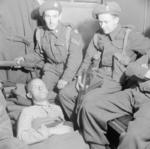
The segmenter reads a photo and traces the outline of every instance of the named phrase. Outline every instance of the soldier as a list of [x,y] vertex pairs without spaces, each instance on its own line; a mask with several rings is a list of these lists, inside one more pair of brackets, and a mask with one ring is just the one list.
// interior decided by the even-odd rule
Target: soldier
[[95,34],[89,45],[85,58],[83,62],[79,71],[77,83],[75,81],[67,86],[62,90],[60,92],[59,96],[59,100],[65,112],[69,119],[74,119],[74,110],[79,88],[83,86],[81,82],[81,72],[88,69],[92,60],[93,64],[92,70],[93,78],[90,86],[93,86],[93,84],[97,84],[100,86],[95,87],[95,89],[91,91],[85,96],[84,100],[90,104],[90,100],[96,99],[103,93],[113,93],[122,90],[122,84],[124,81],[123,73],[125,69],[129,62],[133,61],[137,58],[138,54],[142,55],[146,53],[150,48],[150,43],[149,39],[145,37],[140,33],[136,32],[134,29],[129,26],[122,26],[119,22],[119,18],[121,11],[120,6],[115,2],[108,2],[105,4],[97,4],[92,13],[94,18],[99,22],[100,28]]
[[73,29],[70,25],[66,25],[62,23],[61,22],[62,7],[60,3],[56,1],[54,1],[48,0],[39,7],[39,13],[42,17],[45,22],[45,26],[41,27],[37,29],[36,34],[37,46],[33,55],[29,55],[22,57],[20,57],[16,59],[18,65],[19,64],[23,62],[29,61],[38,63],[41,59],[42,60],[46,63],[44,63],[43,74],[42,79],[46,84],[49,90],[52,91],[57,84],[57,89],[61,89],[69,83],[74,77],[79,67],[82,60],[82,46],[83,46],[82,42],[81,37],[77,29]]
[[48,101],[48,95],[49,93],[44,82],[40,79],[33,79],[28,83],[27,87],[28,93],[27,93],[29,97],[30,97],[34,104],[33,106],[25,107],[22,111],[19,118],[18,123],[18,131],[17,137],[28,144],[32,144],[35,143],[40,142],[46,139],[50,136],[54,135],[58,135],[73,132],[73,128],[64,124],[64,116],[60,107],[54,104],[50,104]]
[[13,138],[13,133],[12,128],[9,117],[7,114],[6,109],[5,111],[5,106],[4,106],[0,104],[0,148],[3,149],[29,149],[27,145],[23,144],[25,143],[21,141],[14,137]]
[[79,124],[83,131],[83,135],[85,139],[90,145],[91,149],[105,149],[109,144],[109,143],[105,135],[107,131],[107,123],[108,121],[124,115],[128,115],[130,114],[134,116],[134,120],[129,123],[127,130],[127,132],[122,134],[120,138],[119,149],[145,149],[149,142],[150,136],[150,108],[149,110],[150,102],[150,76],[149,59],[149,55],[145,55],[136,61],[129,64],[125,72],[127,76],[132,78],[137,81],[138,85],[134,85],[136,86],[110,95],[102,95],[96,98],[93,98],[89,104],[83,101],[83,105],[79,114],[80,120]]

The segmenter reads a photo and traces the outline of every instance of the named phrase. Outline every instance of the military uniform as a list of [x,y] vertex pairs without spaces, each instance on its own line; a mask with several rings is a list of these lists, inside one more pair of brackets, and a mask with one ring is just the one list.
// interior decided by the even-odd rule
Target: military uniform
[[[44,70],[42,78],[43,80],[46,84],[49,90],[52,90],[60,79],[67,81],[65,82],[70,82],[74,77],[79,67],[82,60],[82,47],[83,45],[80,34],[79,34],[78,30],[72,28],[70,25],[66,25],[60,22],[59,23],[56,29],[52,31],[48,30],[44,27],[37,30],[40,30],[40,43],[38,43],[38,45],[40,44],[40,46],[35,49],[36,53],[32,55],[25,56],[25,60],[28,61],[37,62],[43,59],[44,63],[45,62],[43,70]],[[61,13],[61,7],[60,3],[53,1],[47,1],[39,8],[39,12],[41,16],[42,16],[45,11],[48,10],[54,9]]]
[[60,78],[68,82],[72,80],[76,73],[79,67],[82,60],[82,44],[80,35],[77,30],[74,29],[70,32],[69,47],[67,50],[66,36],[66,33],[70,27],[63,24],[59,24],[59,27],[53,32],[46,30],[42,29],[41,34],[42,34],[41,39],[41,43],[42,51],[39,50],[38,52],[33,55],[29,55],[25,57],[25,60],[34,62],[35,59],[35,61],[39,61],[42,59],[46,62],[44,66],[44,73],[42,78],[43,80],[46,84],[49,90],[52,90],[57,83]]
[[3,149],[28,149],[28,146],[23,143],[25,142],[20,141],[16,138],[13,137],[12,128],[9,117],[8,116],[5,110],[4,106],[0,105],[0,148]]
[[[87,101],[92,100],[103,93],[113,93],[122,89],[122,86],[119,84],[122,83],[121,76],[122,78],[122,76],[114,71],[114,63],[113,58],[115,53],[119,53],[121,55],[123,50],[125,37],[127,29],[131,29],[130,33],[128,35],[127,42],[125,48],[125,54],[126,55],[122,56],[122,59],[126,57],[130,62],[135,60],[136,59],[138,54],[142,55],[148,52],[150,48],[150,43],[149,39],[144,37],[141,33],[136,32],[135,29],[134,29],[129,26],[122,26],[119,24],[117,28],[111,33],[108,35],[106,35],[100,32],[100,30],[96,32],[88,47],[84,60],[79,71],[79,76],[83,70],[88,68],[88,67],[93,59],[94,60],[93,75],[94,76],[91,82],[91,85],[95,84],[100,81],[102,81],[103,85],[89,92],[87,96],[83,99]],[[60,91],[59,98],[61,104],[65,112],[69,118],[72,117],[72,113],[75,106],[76,98],[78,94],[78,93],[75,86],[76,82],[72,82],[74,83],[71,83],[66,87]],[[124,62],[122,62],[125,66]]]
[[149,129],[150,125],[150,109],[149,111],[150,101],[149,95],[150,87],[150,82],[148,78],[146,78],[146,74],[149,70],[148,62],[149,56],[146,55],[139,59],[135,62],[129,64],[126,71],[126,75],[129,77],[133,77],[138,83],[138,86],[131,89],[127,89],[110,95],[103,95],[95,97],[90,102],[83,101],[82,107],[79,113],[79,120],[80,118],[79,124],[83,132],[86,141],[90,143],[93,149],[102,149],[106,147],[109,143],[105,135],[107,131],[107,123],[108,121],[121,116],[130,114],[134,114],[134,120],[129,123],[127,131],[121,138],[121,141],[118,148],[121,149],[144,149],[148,143],[150,137],[150,133]]

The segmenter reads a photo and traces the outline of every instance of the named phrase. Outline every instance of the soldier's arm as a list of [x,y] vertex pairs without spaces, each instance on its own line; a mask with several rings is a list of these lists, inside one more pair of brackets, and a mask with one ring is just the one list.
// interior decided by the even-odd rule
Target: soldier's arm
[[63,75],[61,79],[66,81],[68,82],[72,80],[80,66],[82,60],[82,56],[83,42],[80,35],[77,30],[73,30],[71,33],[71,37],[70,41],[69,50],[68,58],[66,68]]
[[24,56],[23,57],[26,62],[37,63],[44,60],[43,54],[41,50],[40,52],[39,46],[38,48],[38,45],[37,45],[32,53],[28,54]]
[[132,50],[131,51],[135,53],[135,52],[140,54],[142,55],[147,54],[150,50],[150,39],[146,37],[141,33],[139,32],[134,32],[134,31],[130,33],[129,36],[129,43],[130,43],[128,48]]
[[[128,65],[126,70],[125,72],[126,76],[130,77],[134,77],[144,80],[146,79],[147,81],[148,77],[147,75],[150,74],[150,69],[148,67],[148,62],[149,56],[147,55],[145,55],[143,56],[134,62],[132,62]],[[150,77],[149,78],[150,80]]]
[[135,77],[134,78],[136,77],[137,83],[138,81],[140,91],[145,92],[150,92],[150,69],[148,65],[149,57],[148,55],[145,55],[143,56],[135,62],[130,63],[127,68],[126,74],[131,77]]
[[41,44],[42,36],[44,32],[42,28],[38,28],[36,29],[34,35],[35,33],[35,42],[32,44],[36,46],[31,46],[34,47],[34,50],[29,50],[33,52],[26,55],[23,56],[23,57],[26,62],[37,63],[44,60],[44,58],[42,46]]

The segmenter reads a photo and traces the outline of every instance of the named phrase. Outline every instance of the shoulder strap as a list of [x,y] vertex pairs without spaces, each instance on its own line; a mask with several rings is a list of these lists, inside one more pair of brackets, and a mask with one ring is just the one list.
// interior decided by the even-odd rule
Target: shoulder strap
[[125,54],[125,52],[127,44],[129,33],[130,33],[132,29],[131,28],[127,28],[125,32],[125,34],[123,44],[123,48],[122,53]]
[[41,28],[37,28],[35,32],[36,45],[38,46],[41,53],[42,53],[41,39],[42,31],[42,29]]
[[70,26],[67,27],[66,36],[66,43],[67,51],[69,48],[69,46],[71,34],[72,27]]

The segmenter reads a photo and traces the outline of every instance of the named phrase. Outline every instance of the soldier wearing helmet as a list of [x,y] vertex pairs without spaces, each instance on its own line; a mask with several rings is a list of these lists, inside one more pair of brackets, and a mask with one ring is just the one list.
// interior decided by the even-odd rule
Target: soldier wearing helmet
[[45,26],[43,26],[37,29],[36,32],[35,36],[36,36],[37,45],[35,49],[35,53],[31,55],[26,55],[25,57],[17,58],[16,60],[18,64],[22,62],[31,61],[36,62],[36,64],[39,60],[43,60],[44,62],[43,74],[42,78],[43,80],[46,84],[49,91],[51,91],[57,86],[58,90],[63,88],[74,78],[82,60],[82,47],[83,45],[80,34],[77,29],[74,28],[73,29],[71,25],[65,24],[61,22],[62,7],[60,2],[52,0],[48,0],[42,4],[39,8],[39,14],[43,19],[45,23]]
[[[114,1],[109,1],[100,5],[99,2],[93,10],[92,15],[95,18],[99,24],[100,29],[95,33],[90,43],[88,48],[84,59],[79,71],[77,83],[75,82],[71,83],[59,92],[59,100],[65,112],[69,119],[73,120],[77,118],[77,124],[81,129],[84,137],[87,143],[89,143],[91,149],[105,149],[109,147],[109,143],[105,135],[107,131],[107,122],[112,119],[120,116],[120,113],[125,113],[120,110],[122,109],[126,109],[126,104],[128,104],[127,96],[124,93],[120,99],[117,97],[110,101],[106,99],[109,94],[110,96],[123,89],[123,85],[125,80],[124,75],[125,70],[129,63],[136,60],[138,54],[143,55],[149,52],[150,47],[150,43],[149,39],[143,36],[142,33],[136,32],[134,28],[131,25],[123,26],[120,23],[120,19],[121,9],[118,3]],[[83,70],[87,70],[92,63],[92,77],[88,92],[83,96],[82,95],[81,103],[78,110],[73,110],[77,107],[76,104],[76,100],[79,100],[78,95],[78,90],[83,87],[82,78],[82,74]],[[119,102],[122,98],[126,98],[122,104]],[[114,107],[120,103],[121,108]],[[112,111],[115,109],[115,112]]]

